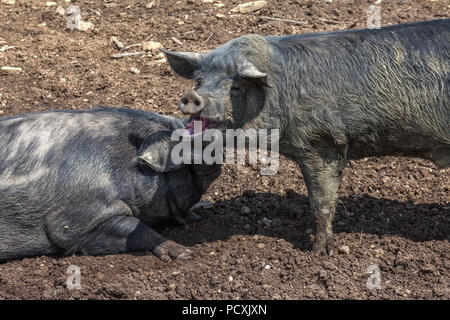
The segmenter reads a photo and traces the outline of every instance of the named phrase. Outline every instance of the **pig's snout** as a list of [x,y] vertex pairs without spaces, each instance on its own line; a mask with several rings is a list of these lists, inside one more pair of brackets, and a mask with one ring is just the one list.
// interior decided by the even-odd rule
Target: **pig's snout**
[[181,98],[180,102],[179,107],[183,113],[188,114],[197,114],[203,110],[204,108],[204,102],[202,97],[194,91],[189,91]]

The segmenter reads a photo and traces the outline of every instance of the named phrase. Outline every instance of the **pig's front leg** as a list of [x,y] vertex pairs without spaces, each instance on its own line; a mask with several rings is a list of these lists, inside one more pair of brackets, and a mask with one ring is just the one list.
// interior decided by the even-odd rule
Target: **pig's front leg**
[[111,218],[101,224],[84,239],[82,247],[82,251],[88,254],[106,254],[126,252],[150,251],[156,256],[164,261],[168,261],[179,258],[188,258],[192,251],[172,241],[168,240],[141,221],[133,216],[118,215]]
[[313,246],[313,252],[318,254],[325,253],[332,255],[333,251],[333,235],[332,224],[336,206],[336,201],[338,197],[338,190],[341,179],[340,179],[342,170],[345,165],[345,161],[340,157],[338,153],[327,149],[322,152],[316,152],[303,155],[299,163],[308,191],[308,196],[312,212],[315,218],[316,236]]
[[135,229],[129,235],[127,239],[127,251],[139,251],[152,250],[153,254],[162,260],[167,262],[173,259],[183,259],[187,258],[191,255],[192,251],[172,241],[166,239],[161,235],[149,227],[144,222],[139,222]]

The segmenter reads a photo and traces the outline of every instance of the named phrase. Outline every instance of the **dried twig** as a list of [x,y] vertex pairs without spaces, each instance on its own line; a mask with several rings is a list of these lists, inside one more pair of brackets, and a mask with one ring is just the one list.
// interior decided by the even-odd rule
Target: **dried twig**
[[16,48],[14,46],[10,46],[6,45],[1,47],[0,48],[0,52],[4,52],[10,49]]
[[129,45],[123,48],[122,50],[124,50],[124,51],[129,49],[131,48],[138,47],[142,47],[142,44],[140,43],[136,44]]
[[301,25],[309,24],[307,22],[299,21],[288,19],[277,18],[273,17],[263,16],[259,19],[266,20],[278,21],[283,22],[296,24]]
[[140,51],[138,52],[124,53],[112,55],[111,58],[113,59],[117,59],[129,56],[133,56],[146,54],[146,52],[144,51]]
[[183,42],[178,39],[175,37],[171,37],[171,40],[178,44],[178,45],[183,46]]
[[214,34],[214,33],[215,32],[211,33],[209,37],[202,43],[204,43],[208,42],[210,39]]
[[338,21],[325,19],[323,18],[319,18],[319,20],[323,21],[328,23],[337,24],[340,22]]

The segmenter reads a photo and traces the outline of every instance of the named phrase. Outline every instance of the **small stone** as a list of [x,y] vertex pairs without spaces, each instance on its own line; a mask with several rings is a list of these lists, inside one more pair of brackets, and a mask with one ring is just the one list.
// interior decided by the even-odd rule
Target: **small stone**
[[2,0],[2,3],[7,5],[11,5],[15,4],[15,0]]
[[113,2],[111,2],[103,4],[106,6],[104,7],[110,8],[114,8],[118,6],[118,4]]
[[271,269],[271,266],[269,265],[265,265],[265,267],[263,268],[267,269]]
[[271,297],[275,300],[281,300],[282,299],[281,295],[277,294],[276,294]]
[[136,75],[140,74],[140,70],[134,67],[132,67],[131,69],[130,67],[130,71],[132,74],[136,74]]
[[202,0],[203,3],[212,3],[215,1],[213,0]]
[[94,29],[94,27],[95,27],[93,23],[85,21],[80,21],[80,23],[79,30],[82,31],[88,31]]
[[429,264],[422,266],[420,270],[421,272],[426,274],[429,273],[435,273],[436,269],[433,265]]
[[218,13],[216,15],[217,18],[222,19],[226,17],[224,14]]
[[123,43],[118,40],[115,36],[112,36],[110,39],[110,40],[114,45],[117,49],[122,50],[124,47]]
[[273,219],[271,224],[274,226],[280,226],[282,223],[280,218],[276,218],[274,219]]
[[56,13],[61,16],[65,16],[65,10],[62,6],[58,6],[56,10]]
[[21,72],[22,70],[23,69],[19,67],[15,67],[5,66],[1,68],[2,73],[5,74],[17,74]]
[[179,271],[175,271],[171,274],[175,276],[176,276],[180,274],[182,272]]
[[143,47],[144,52],[145,51],[158,50],[160,48],[162,48],[162,44],[158,42],[152,41],[145,41],[142,43]]
[[328,273],[324,270],[321,270],[318,272],[319,278],[324,279],[327,277]]
[[228,279],[230,282],[233,281],[233,277],[231,276],[230,275]]
[[346,245],[341,245],[343,246],[339,247],[338,252],[343,254],[347,254],[350,253],[350,248]]
[[265,248],[265,244],[263,243],[259,243],[258,242],[257,247],[261,249]]
[[167,59],[166,58],[163,58],[159,59],[153,62],[156,64],[163,64],[167,63]]
[[219,8],[221,8],[225,6],[226,5],[221,2],[218,2],[213,5]]
[[265,225],[269,227],[270,225],[271,227],[272,222],[273,221],[265,217],[260,221]]
[[379,257],[383,256],[384,252],[384,250],[382,249],[375,249],[374,251],[373,249],[375,256],[375,257],[379,258]]
[[46,4],[47,7],[56,6],[57,3],[52,1],[47,1]]
[[150,9],[151,8],[155,5],[155,1],[154,0],[152,1],[147,4],[146,3],[146,8]]
[[243,207],[242,205],[241,212],[243,214],[250,214],[251,212],[250,208],[244,205]]

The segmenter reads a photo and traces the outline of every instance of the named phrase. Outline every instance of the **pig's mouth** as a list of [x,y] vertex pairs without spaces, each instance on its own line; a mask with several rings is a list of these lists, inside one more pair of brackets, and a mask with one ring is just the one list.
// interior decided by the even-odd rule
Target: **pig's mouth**
[[185,135],[193,137],[200,135],[210,129],[218,127],[219,121],[194,115],[189,120],[185,125],[186,131]]

